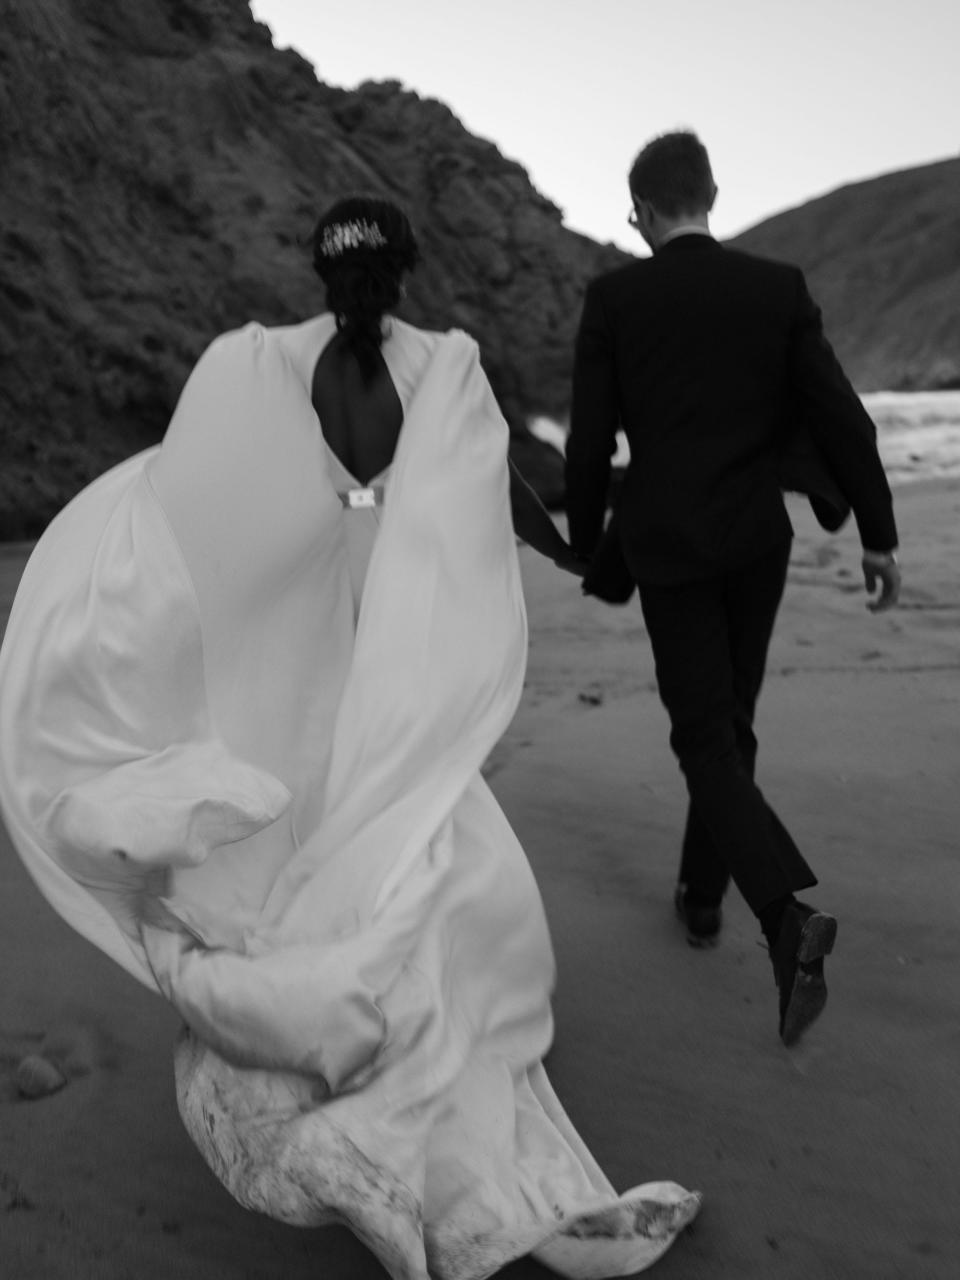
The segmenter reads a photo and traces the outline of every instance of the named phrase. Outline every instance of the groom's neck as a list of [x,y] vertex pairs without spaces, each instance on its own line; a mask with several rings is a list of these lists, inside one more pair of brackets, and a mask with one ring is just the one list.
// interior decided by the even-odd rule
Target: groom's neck
[[660,218],[653,239],[652,248],[654,252],[672,239],[685,234],[697,234],[710,235],[708,212],[684,214],[672,219]]

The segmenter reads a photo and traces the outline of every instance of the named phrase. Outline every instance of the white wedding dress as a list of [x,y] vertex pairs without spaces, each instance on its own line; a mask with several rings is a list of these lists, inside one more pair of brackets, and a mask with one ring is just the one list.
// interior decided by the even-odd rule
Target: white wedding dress
[[116,467],[78,495],[42,536],[24,572],[0,655],[0,800],[12,839],[44,895],[71,925],[178,1008],[186,1027],[174,1053],[179,1104],[187,1129],[218,1177],[242,1204],[299,1225],[346,1222],[397,1279],[478,1280],[527,1251],[566,1276],[631,1274],[655,1261],[696,1213],[700,1198],[672,1183],[650,1183],[618,1197],[559,1106],[540,1062],[552,1039],[553,957],[542,905],[528,862],[479,770],[516,709],[525,672],[526,622],[508,499],[507,430],[468,336],[431,334],[394,320],[382,350],[405,414],[382,508],[344,509],[338,493],[356,484],[325,445],[309,394],[312,368],[335,326],[326,314],[288,329],[251,325],[215,340],[191,374],[163,444]]

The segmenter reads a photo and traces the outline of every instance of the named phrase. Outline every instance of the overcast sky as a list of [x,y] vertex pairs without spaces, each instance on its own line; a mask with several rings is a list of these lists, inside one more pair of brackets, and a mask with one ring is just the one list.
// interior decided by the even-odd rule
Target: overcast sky
[[253,13],[272,28],[276,45],[298,48],[327,83],[351,88],[366,79],[392,79],[449,105],[470,131],[495,142],[504,154],[523,163],[535,185],[563,209],[568,226],[635,251],[643,247],[625,222],[629,206],[625,175],[637,150],[651,135],[684,125],[697,130],[710,152],[719,192],[712,228],[722,238],[844,183],[960,154],[960,0],[580,0],[253,0]]

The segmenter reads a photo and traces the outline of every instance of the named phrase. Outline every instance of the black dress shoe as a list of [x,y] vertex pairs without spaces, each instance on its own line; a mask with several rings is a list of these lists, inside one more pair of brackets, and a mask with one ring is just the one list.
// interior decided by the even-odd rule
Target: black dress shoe
[[779,1031],[783,1043],[788,1046],[795,1044],[803,1033],[819,1016],[826,1004],[827,990],[824,978],[824,957],[832,951],[837,933],[837,922],[834,917],[797,901],[786,908],[778,935],[770,954],[779,991]]
[[701,902],[689,900],[686,886],[680,884],[676,887],[674,899],[677,916],[685,927],[687,940],[690,945],[697,948],[713,947],[717,944],[722,922],[722,912],[720,904],[705,904]]

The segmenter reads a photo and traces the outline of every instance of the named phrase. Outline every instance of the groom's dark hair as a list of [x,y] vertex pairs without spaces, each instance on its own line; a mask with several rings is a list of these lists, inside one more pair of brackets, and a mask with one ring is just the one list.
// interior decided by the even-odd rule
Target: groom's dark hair
[[707,151],[695,132],[684,130],[659,135],[645,145],[634,161],[629,174],[629,187],[633,196],[650,202],[660,214],[670,217],[710,211],[717,193]]

